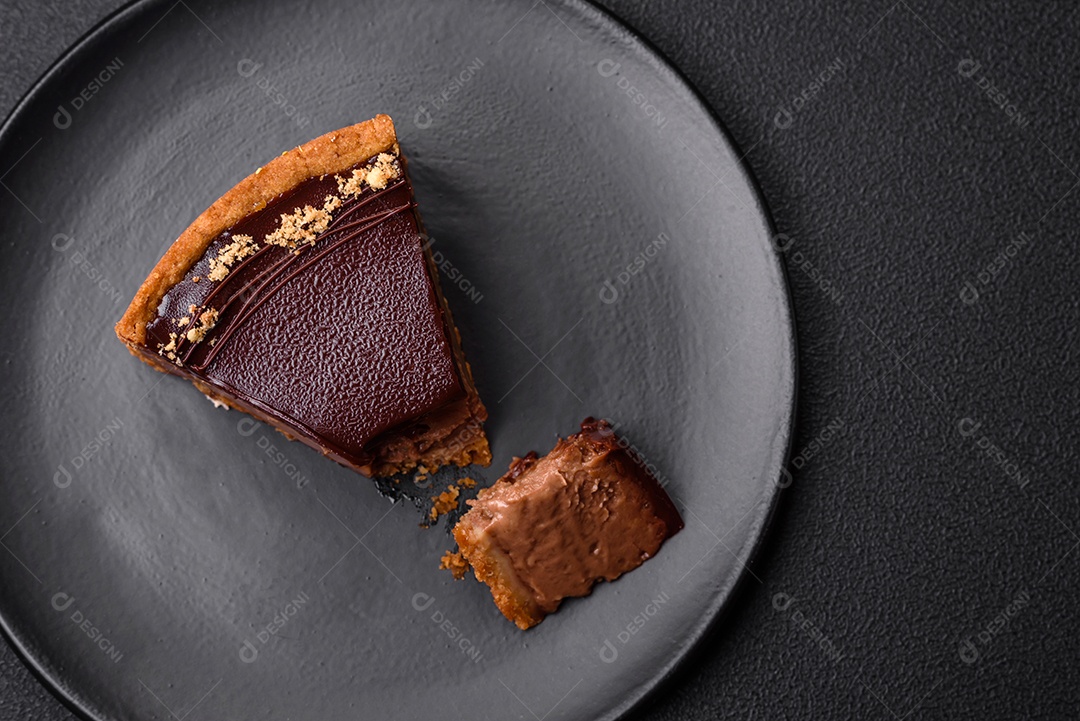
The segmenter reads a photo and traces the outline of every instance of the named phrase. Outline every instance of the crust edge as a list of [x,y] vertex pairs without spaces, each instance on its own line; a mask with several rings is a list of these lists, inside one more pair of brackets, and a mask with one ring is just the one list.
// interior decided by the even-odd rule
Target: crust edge
[[535,605],[527,591],[523,588],[510,567],[510,561],[503,553],[486,541],[484,534],[465,522],[464,516],[452,533],[466,562],[472,569],[477,580],[488,586],[497,609],[521,630],[526,630],[542,622],[547,615]]
[[115,328],[117,336],[129,346],[146,344],[146,325],[152,320],[163,297],[203,255],[214,238],[243,218],[261,209],[278,196],[309,178],[339,172],[396,145],[396,134],[391,117],[381,114],[369,120],[324,134],[273,159],[235,185],[198,216],[166,251],[137,290],[134,298]]

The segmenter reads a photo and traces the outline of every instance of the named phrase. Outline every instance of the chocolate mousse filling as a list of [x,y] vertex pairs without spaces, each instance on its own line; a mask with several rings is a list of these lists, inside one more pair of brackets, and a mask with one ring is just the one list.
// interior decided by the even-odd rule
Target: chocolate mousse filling
[[537,624],[557,609],[564,598],[589,595],[597,581],[611,581],[634,569],[656,554],[665,540],[683,528],[683,521],[668,495],[638,457],[616,435],[607,421],[588,418],[582,423],[580,432],[559,441],[549,454],[539,459],[534,452],[515,460],[507,473],[489,488],[482,490],[454,529],[460,552],[446,556],[442,565],[461,577],[471,565],[478,580],[489,585],[499,610],[523,630]]

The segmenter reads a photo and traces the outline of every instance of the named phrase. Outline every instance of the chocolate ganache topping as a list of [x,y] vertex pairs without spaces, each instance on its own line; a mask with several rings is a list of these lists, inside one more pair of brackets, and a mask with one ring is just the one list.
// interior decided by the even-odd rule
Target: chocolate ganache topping
[[295,431],[301,439],[352,465],[363,466],[371,459],[367,447],[382,434],[423,424],[424,417],[465,396],[448,327],[432,277],[404,159],[384,152],[344,173],[309,179],[218,235],[203,256],[163,298],[156,317],[147,326],[147,348],[174,363],[176,373],[204,382]]

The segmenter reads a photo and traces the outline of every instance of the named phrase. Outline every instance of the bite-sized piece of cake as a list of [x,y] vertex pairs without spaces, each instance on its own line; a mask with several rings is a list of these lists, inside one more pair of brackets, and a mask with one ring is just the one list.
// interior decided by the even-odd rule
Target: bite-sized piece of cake
[[579,433],[560,440],[549,454],[539,459],[534,452],[513,461],[508,472],[492,486],[481,491],[453,530],[460,552],[443,558],[443,566],[459,577],[464,573],[463,562],[471,566],[478,580],[487,584],[500,611],[523,630],[535,625],[557,609],[563,598],[589,595],[595,582],[614,580],[654,556],[665,540],[683,528],[682,519],[665,491],[637,456],[617,439],[608,421],[586,418]]
[[246,412],[366,475],[390,475],[422,466],[432,470],[446,464],[490,463],[490,453],[482,425],[488,414],[479,397],[455,327],[439,286],[391,119],[384,115],[335,131],[281,154],[228,191],[189,226],[151,271],[115,330],[135,356],[160,370],[185,377],[212,400]]

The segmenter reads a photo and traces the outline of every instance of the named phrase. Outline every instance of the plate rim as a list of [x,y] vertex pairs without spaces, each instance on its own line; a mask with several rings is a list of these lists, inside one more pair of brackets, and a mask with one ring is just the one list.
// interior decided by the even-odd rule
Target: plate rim
[[[696,653],[700,653],[704,640],[717,631],[732,600],[746,584],[747,570],[765,543],[785,489],[776,477],[768,487],[769,497],[758,504],[759,510],[754,515],[752,541],[735,579],[726,591],[718,594],[702,615],[703,619],[679,642],[683,652],[600,720],[605,721],[617,720],[626,717],[668,687]],[[597,16],[644,49],[653,58],[655,70],[669,73],[669,79],[682,86],[691,100],[703,110],[706,118],[730,148],[738,152],[741,148],[716,111],[697,87],[673,61],[651,41],[629,24],[592,0],[558,0],[564,4]],[[780,430],[782,450],[779,456],[780,471],[787,466],[791,455],[797,418],[799,379],[799,372],[796,316],[786,258],[770,242],[770,256],[783,292],[782,306],[786,314],[790,356],[787,360],[790,374],[789,409],[784,425]],[[746,153],[735,159],[736,172],[750,190],[770,237],[775,238],[777,233],[771,212],[759,183],[745,162]]]
[[[759,554],[769,534],[785,489],[776,477],[768,488],[755,513],[750,546],[735,579],[726,590],[718,594],[689,634],[679,640],[680,654],[646,682],[638,687],[601,719],[621,719],[667,688],[692,657],[701,650],[704,640],[717,631],[733,599],[745,585],[749,566]],[[592,0],[552,0],[607,25],[644,50],[655,70],[668,75],[666,79],[682,86],[691,101],[700,107],[709,123],[731,149],[739,151],[740,147],[717,112],[687,75],[652,42],[627,22]],[[64,65],[89,44],[106,36],[113,26],[122,23],[128,16],[155,4],[165,5],[169,0],[129,0],[108,13],[71,43],[28,88],[0,123],[0,146],[8,144],[19,116],[47,86]],[[781,470],[788,464],[792,450],[797,420],[799,388],[799,357],[796,314],[785,256],[772,246],[769,255],[783,291],[781,307],[785,312],[789,356],[785,359],[790,375],[790,385],[787,389],[789,410],[776,438],[782,438],[779,460]],[[107,721],[108,717],[94,709],[61,678],[48,672],[12,628],[4,614],[0,611],[0,634],[35,679],[68,710],[84,721]],[[776,227],[762,188],[745,160],[746,154],[737,157],[734,163],[738,175],[747,186],[771,237],[776,236]]]

